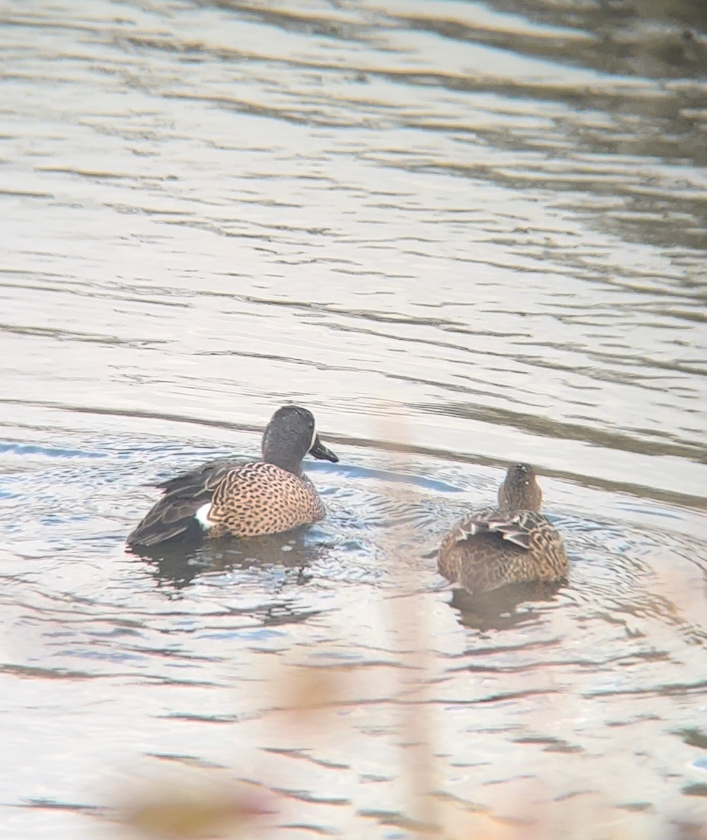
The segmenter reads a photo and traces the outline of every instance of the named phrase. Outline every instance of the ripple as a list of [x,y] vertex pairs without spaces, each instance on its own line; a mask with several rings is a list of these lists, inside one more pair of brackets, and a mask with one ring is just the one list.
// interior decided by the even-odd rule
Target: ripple
[[[189,768],[206,773],[231,768],[278,796],[278,835],[402,836],[430,829],[403,791],[423,784],[407,771],[435,763],[430,813],[451,836],[485,836],[507,820],[582,834],[588,823],[619,819],[629,833],[671,835],[700,820],[702,781],[705,538],[704,377],[704,31],[693,3],[604,11],[591,4],[537,3],[531,18],[504,2],[420,4],[417,0],[358,4],[200,3],[160,10],[96,0],[88,9],[70,0],[57,8],[15,9],[0,32],[5,50],[2,203],[6,246],[0,267],[3,441],[0,450],[4,748],[8,768],[2,819],[17,835],[76,837],[99,811],[89,779],[121,787],[111,767]],[[308,466],[330,514],[313,528],[258,541],[164,547],[146,556],[124,552],[123,537],[156,496],[149,483],[212,457],[257,454],[261,427],[276,405],[291,400],[309,405],[343,462]],[[441,590],[434,557],[442,533],[470,507],[492,501],[502,468],[509,459],[529,460],[540,469],[550,517],[564,535],[571,559],[571,578],[558,587],[512,587],[481,598]],[[308,685],[335,697],[310,717],[296,704]],[[294,665],[315,683],[290,680]]]

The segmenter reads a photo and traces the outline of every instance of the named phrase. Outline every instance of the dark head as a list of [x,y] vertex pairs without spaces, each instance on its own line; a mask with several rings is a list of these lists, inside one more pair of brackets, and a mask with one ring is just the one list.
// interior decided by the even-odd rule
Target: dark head
[[301,460],[309,453],[315,458],[338,462],[339,458],[322,444],[316,432],[314,417],[309,410],[295,405],[287,405],[280,408],[274,413],[263,434],[262,445],[263,460],[298,475],[301,471]]
[[509,465],[504,481],[499,489],[498,498],[500,508],[506,510],[517,510],[540,511],[542,504],[542,491],[537,481],[535,471],[530,465],[522,463]]

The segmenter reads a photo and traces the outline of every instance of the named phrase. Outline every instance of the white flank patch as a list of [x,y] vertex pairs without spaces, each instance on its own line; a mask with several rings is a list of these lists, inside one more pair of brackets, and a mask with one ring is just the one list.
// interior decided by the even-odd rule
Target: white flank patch
[[209,530],[214,524],[208,519],[208,515],[212,506],[210,502],[201,506],[195,513],[195,517],[205,531]]

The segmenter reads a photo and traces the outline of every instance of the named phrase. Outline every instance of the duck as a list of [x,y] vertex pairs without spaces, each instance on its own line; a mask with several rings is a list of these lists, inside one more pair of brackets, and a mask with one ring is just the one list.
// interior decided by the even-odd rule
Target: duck
[[438,555],[438,572],[452,583],[458,584],[472,594],[493,590],[509,584],[539,581],[557,581],[567,577],[569,570],[569,562],[561,535],[540,512],[542,505],[543,495],[534,470],[529,464],[516,463],[509,466],[498,492],[498,507],[481,509],[457,523],[442,541]]
[[211,461],[157,485],[163,495],[125,540],[129,548],[152,547],[168,541],[201,538],[213,539],[226,536],[247,537],[280,533],[321,520],[325,515],[325,507],[314,485],[302,470],[302,460],[308,454],[317,459],[338,463],[339,457],[322,444],[317,432],[314,416],[308,409],[295,405],[286,405],[277,409],[267,425],[262,436],[262,461],[247,462],[225,459]]

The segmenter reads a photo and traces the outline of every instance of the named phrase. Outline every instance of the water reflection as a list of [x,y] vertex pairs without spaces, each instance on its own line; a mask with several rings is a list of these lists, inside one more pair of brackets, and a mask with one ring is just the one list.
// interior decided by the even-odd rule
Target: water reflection
[[698,0],[648,4],[624,2],[601,2],[593,4],[570,2],[561,5],[551,2],[516,2],[512,0],[489,0],[485,8],[465,8],[460,4],[449,4],[446,8],[454,13],[447,18],[444,10],[436,10],[420,17],[408,16],[403,17],[410,25],[434,31],[445,37],[479,43],[554,62],[592,68],[611,74],[629,76],[704,78],[707,68],[707,41],[705,37],[703,8]]
[[197,576],[217,572],[225,572],[235,569],[245,570],[275,566],[286,570],[280,586],[306,584],[311,577],[307,572],[307,567],[325,554],[331,546],[307,538],[308,526],[296,531],[241,540],[234,538],[166,542],[153,547],[135,546],[130,550],[148,564],[159,585],[169,585],[178,590],[188,586]]
[[527,623],[538,623],[541,619],[542,608],[533,605],[552,602],[556,593],[567,584],[567,580],[551,583],[539,582],[512,584],[493,591],[479,594],[472,594],[462,589],[453,589],[451,606],[459,611],[459,621],[461,625],[486,632],[490,630],[508,630]]

